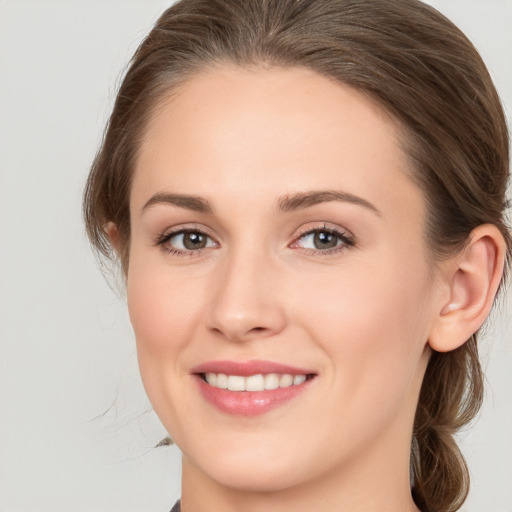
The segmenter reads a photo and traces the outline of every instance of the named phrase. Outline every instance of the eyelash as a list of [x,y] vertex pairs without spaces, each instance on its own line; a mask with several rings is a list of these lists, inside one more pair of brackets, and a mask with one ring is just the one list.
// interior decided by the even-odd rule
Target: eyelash
[[182,250],[173,248],[165,245],[167,242],[178,235],[194,233],[195,234],[199,234],[207,238],[211,238],[206,232],[198,228],[194,228],[182,228],[174,231],[163,233],[156,239],[155,244],[156,246],[160,246],[167,253],[173,256],[184,257],[194,257],[200,255],[203,249],[191,250]]
[[[326,249],[311,249],[305,248],[306,253],[310,255],[320,255],[324,256],[342,252],[355,245],[353,237],[345,232],[323,225],[315,228],[305,230],[300,233],[291,244],[292,248],[299,241],[307,237],[316,233],[326,233],[335,236],[341,243],[332,248]],[[168,241],[179,235],[194,233],[199,234],[210,239],[212,238],[204,231],[198,228],[182,228],[175,231],[163,233],[156,239],[155,246],[159,246],[169,254],[173,256],[184,257],[192,257],[199,256],[205,248],[193,250],[183,250],[165,246]]]
[[306,229],[300,232],[299,234],[291,245],[294,246],[298,241],[316,233],[326,233],[335,236],[341,243],[332,248],[326,249],[303,249],[308,255],[318,255],[327,256],[333,254],[340,253],[354,246],[355,242],[353,236],[334,228],[323,225],[318,227]]

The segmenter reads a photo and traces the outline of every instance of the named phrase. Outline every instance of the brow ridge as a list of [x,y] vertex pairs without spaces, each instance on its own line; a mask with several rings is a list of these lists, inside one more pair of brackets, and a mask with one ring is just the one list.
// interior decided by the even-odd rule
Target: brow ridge
[[[318,191],[301,192],[293,194],[288,194],[278,199],[278,211],[282,213],[286,213],[314,206],[321,203],[335,201],[346,202],[364,207],[372,211],[380,216],[381,212],[370,202],[358,196],[347,192],[335,190],[322,190]],[[213,214],[214,210],[213,206],[207,199],[197,196],[182,194],[160,192],[153,195],[142,207],[142,212],[156,204],[169,204],[201,213]]]
[[321,191],[301,192],[290,195],[286,195],[279,199],[278,204],[278,208],[280,212],[284,213],[306,208],[325,202],[338,201],[352,203],[367,208],[380,216],[381,212],[370,202],[358,196],[347,192],[335,190],[319,190]]
[[193,211],[212,214],[214,212],[214,208],[207,199],[196,196],[182,194],[168,193],[161,192],[153,195],[142,207],[143,212],[152,206],[158,204],[169,204],[188,209]]

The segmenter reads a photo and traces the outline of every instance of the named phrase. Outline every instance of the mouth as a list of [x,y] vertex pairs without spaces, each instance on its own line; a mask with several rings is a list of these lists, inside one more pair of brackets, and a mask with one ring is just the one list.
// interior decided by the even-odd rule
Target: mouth
[[213,361],[194,368],[191,372],[197,382],[202,396],[208,404],[213,405],[217,410],[231,415],[252,416],[263,414],[274,408],[281,406],[306,392],[318,375],[312,371],[267,361],[248,361],[244,362],[222,361]]
[[257,374],[248,376],[236,375],[229,375],[222,373],[207,372],[209,373],[199,373],[199,377],[210,386],[220,389],[225,389],[236,392],[258,392],[274,390],[280,388],[288,388],[294,386],[298,386],[311,379],[316,375],[312,374],[294,374],[287,373],[281,374],[277,373],[261,374]]

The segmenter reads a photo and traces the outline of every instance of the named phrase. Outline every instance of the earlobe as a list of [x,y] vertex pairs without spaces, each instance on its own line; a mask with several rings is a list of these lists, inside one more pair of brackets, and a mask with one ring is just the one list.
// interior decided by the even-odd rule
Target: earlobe
[[494,225],[486,224],[476,228],[471,232],[468,243],[460,255],[444,263],[444,279],[448,289],[448,299],[445,298],[439,309],[439,313],[435,320],[429,338],[429,344],[431,348],[439,352],[445,352],[453,350],[461,346],[482,326],[490,311],[502,277],[505,257],[505,241],[500,231]]

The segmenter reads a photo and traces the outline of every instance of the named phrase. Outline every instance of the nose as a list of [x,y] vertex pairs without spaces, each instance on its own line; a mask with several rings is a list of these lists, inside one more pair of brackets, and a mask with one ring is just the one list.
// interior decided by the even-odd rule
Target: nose
[[214,277],[215,282],[211,299],[207,323],[209,329],[231,341],[241,342],[257,338],[269,337],[282,331],[286,325],[285,305],[280,292],[279,271],[269,258],[259,254],[249,254],[250,250],[233,254],[222,261]]

